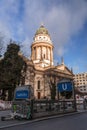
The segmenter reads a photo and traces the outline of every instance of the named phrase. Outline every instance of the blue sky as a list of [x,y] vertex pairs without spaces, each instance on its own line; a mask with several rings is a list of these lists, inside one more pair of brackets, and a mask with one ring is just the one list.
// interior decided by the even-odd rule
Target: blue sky
[[[23,53],[27,56],[30,56],[30,47],[33,40],[34,35],[37,29],[40,27],[41,23],[44,23],[45,26],[48,30],[51,36],[52,42],[53,40],[54,50],[54,62],[56,66],[57,62],[61,63],[61,58],[63,55],[64,59],[65,65],[69,67],[70,68],[72,67],[74,73],[78,73],[87,72],[87,0],[0,0],[0,33],[5,36],[6,41],[9,41],[6,39],[12,39],[21,43],[22,45],[22,49]],[[5,48],[8,42],[4,42],[4,46]]]

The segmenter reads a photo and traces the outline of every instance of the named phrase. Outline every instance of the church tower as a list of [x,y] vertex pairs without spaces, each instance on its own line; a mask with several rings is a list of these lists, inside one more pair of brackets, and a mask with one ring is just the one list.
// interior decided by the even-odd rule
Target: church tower
[[42,25],[40,27],[36,32],[34,37],[33,42],[31,46],[31,58],[34,64],[38,66],[43,67],[52,66],[53,64],[53,50],[54,46],[53,45],[49,34],[47,29]]

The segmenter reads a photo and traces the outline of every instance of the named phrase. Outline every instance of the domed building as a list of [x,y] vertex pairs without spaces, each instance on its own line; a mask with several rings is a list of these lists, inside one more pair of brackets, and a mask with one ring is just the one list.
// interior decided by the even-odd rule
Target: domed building
[[60,65],[54,66],[53,59],[53,51],[54,47],[49,33],[47,29],[42,25],[41,25],[39,29],[36,32],[34,36],[33,41],[31,45],[31,59],[26,59],[27,67],[26,76],[24,77],[25,79],[24,84],[26,85],[30,85],[32,86],[34,91],[34,95],[36,99],[41,99],[45,98],[50,99],[51,97],[51,91],[54,89],[52,88],[55,84],[56,88],[56,91],[55,98],[59,98],[58,97],[57,83],[61,80],[67,80],[67,79],[72,81],[73,79],[73,75],[72,71],[67,68],[64,63],[63,58]]
[[35,37],[34,35],[34,40],[31,46],[31,51],[32,49],[31,57],[33,58],[31,58],[34,64],[39,65],[37,66],[45,67],[53,65],[53,46],[52,42],[50,38],[50,36],[47,29],[43,26],[41,26],[36,32]]

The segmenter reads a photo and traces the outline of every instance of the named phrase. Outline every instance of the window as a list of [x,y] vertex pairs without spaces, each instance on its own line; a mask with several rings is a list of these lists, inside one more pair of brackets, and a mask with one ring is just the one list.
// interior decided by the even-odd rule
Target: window
[[38,99],[40,99],[40,92],[38,92]]
[[45,53],[44,55],[44,60],[45,58]]
[[39,80],[37,85],[39,90],[40,88],[40,81]]

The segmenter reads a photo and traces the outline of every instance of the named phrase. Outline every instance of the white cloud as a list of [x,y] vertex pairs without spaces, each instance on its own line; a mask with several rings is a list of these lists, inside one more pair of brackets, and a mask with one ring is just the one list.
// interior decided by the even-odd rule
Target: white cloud
[[8,28],[6,28],[8,27],[4,25],[6,24],[0,23],[0,31],[4,37],[6,37],[10,38],[11,35]]
[[51,33],[51,38],[55,47],[55,54],[60,56],[64,55],[64,54],[67,50],[65,48],[66,44],[67,46],[69,41],[71,37],[71,36],[76,34],[82,29],[87,18],[87,2],[84,0],[73,0],[73,2],[65,3],[64,4],[62,3],[58,5],[51,5],[51,7],[49,9],[44,7],[47,5],[43,5],[43,2],[39,1],[33,1],[33,2],[26,0],[25,3],[25,14],[24,21],[26,24],[26,28],[29,33],[31,31],[33,34],[35,30],[36,31],[38,25],[42,22],[44,22],[49,31],[50,35]]
[[19,2],[18,2],[14,0],[2,0],[4,1],[1,0],[0,3],[0,33],[3,35],[4,39],[3,45],[4,49],[3,54],[6,49],[8,43],[9,45],[9,40],[12,39],[14,39],[14,34],[16,34],[16,32],[14,32],[14,25],[16,24],[17,27],[16,18],[17,13],[18,15],[19,7]]
[[[30,40],[26,37],[24,41],[19,45],[23,46],[21,48],[22,52],[25,56],[30,58],[31,51],[30,47],[31,49],[30,44]],[[27,52],[27,53],[26,54],[26,52]]]
[[[24,39],[25,42],[23,42],[26,47],[27,45],[26,51],[28,55],[29,48],[28,47],[31,45],[35,32],[40,25],[41,22],[43,22],[48,29],[49,33],[51,34],[51,38],[55,47],[55,54],[53,55],[57,55],[61,56],[68,51],[68,49],[66,50],[67,46],[69,45],[69,41],[72,36],[76,34],[83,28],[84,24],[87,19],[87,2],[84,0],[75,0],[71,1],[65,0],[61,0],[63,2],[60,2],[60,0],[54,0],[49,2],[49,8],[48,5],[45,3],[48,3],[48,1],[42,0],[37,0],[39,1],[33,0],[16,0],[18,1],[12,0],[2,0],[4,1],[0,1],[0,12],[3,12],[1,13],[0,14],[0,23],[2,23],[1,29],[4,30],[6,30],[8,36],[9,34],[10,36],[10,37],[14,38],[16,34],[19,39],[22,40]],[[22,18],[19,22],[17,17],[17,20],[16,18],[18,14],[20,14]],[[24,10],[22,10],[23,14],[21,14],[20,6],[22,3],[23,1],[23,5],[22,5]],[[15,29],[16,27],[17,29],[17,30]],[[29,43],[24,43],[27,42]]]
[[4,44],[2,46],[3,48],[1,53],[4,54],[5,50],[6,52],[7,45],[9,42],[10,37],[11,39],[11,35],[8,28],[4,25],[6,24],[0,23],[0,38],[1,38],[2,36],[2,40],[0,39],[1,41],[0,40],[1,44]]
[[79,66],[73,66],[73,70],[75,73],[79,73],[79,68],[80,70]]
[[[68,4],[65,6],[61,5],[57,7],[53,7],[53,9],[47,14],[46,18],[47,18],[46,20],[47,24],[51,31],[52,36],[54,41],[54,44],[57,48],[56,53],[59,55],[63,55],[65,51],[65,50],[64,46],[67,45],[68,42],[71,37],[71,36],[76,34],[82,29],[87,18],[87,10],[86,6],[87,8],[87,3],[79,1],[79,3],[75,3],[77,2],[73,3],[76,5],[73,5],[73,9],[72,10],[67,6],[69,6]],[[61,47],[63,51],[62,52],[61,54],[60,51]],[[77,7],[76,9],[74,8]],[[78,6],[79,4],[79,8]]]

